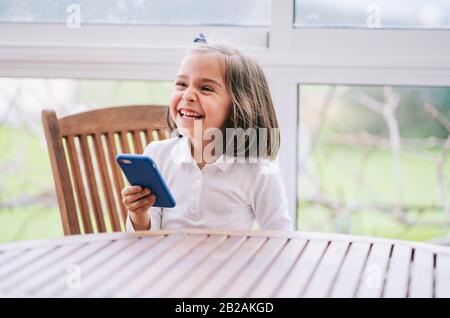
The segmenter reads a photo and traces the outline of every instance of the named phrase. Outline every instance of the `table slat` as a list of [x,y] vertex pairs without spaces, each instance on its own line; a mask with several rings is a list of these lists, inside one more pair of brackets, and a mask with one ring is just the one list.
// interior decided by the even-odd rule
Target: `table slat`
[[5,265],[9,262],[13,260],[13,259],[26,252],[26,250],[11,250],[9,251],[5,251],[0,254],[0,267],[4,266]]
[[267,240],[265,237],[250,237],[237,251],[219,270],[215,272],[213,276],[207,281],[197,290],[194,292],[193,297],[217,297],[220,293],[222,291],[227,288],[229,283],[233,281],[238,275],[247,265]]
[[381,297],[383,289],[386,272],[390,256],[391,249],[391,245],[387,244],[373,244],[369,255],[359,287],[356,297],[361,298],[370,298]]
[[111,259],[117,256],[123,249],[128,248],[137,243],[139,239],[133,238],[130,239],[115,241],[110,245],[108,249],[103,250],[94,257],[84,260],[80,262],[81,274],[81,288],[77,289],[72,289],[67,286],[66,277],[61,277],[46,285],[39,291],[42,295],[54,297],[68,297],[76,295],[82,295],[86,291],[84,287],[84,280],[97,268],[101,267]]
[[314,274],[311,281],[304,292],[302,296],[309,298],[325,297],[329,295],[328,294],[338,272],[343,259],[347,251],[349,246],[349,242],[331,242],[317,269]]
[[86,245],[72,245],[65,248],[61,247],[57,248],[51,253],[35,261],[28,266],[22,268],[17,270],[6,278],[2,280],[2,284],[6,290],[13,288],[19,288],[29,280],[37,276],[35,275],[40,275],[44,272],[55,263],[69,256],[74,252]]
[[[120,297],[123,296],[144,296],[148,286],[157,281],[159,276],[163,275],[165,271],[170,271],[177,261],[182,260],[185,255],[188,254],[203,241],[208,237],[205,235],[189,235],[182,239],[179,243],[166,247],[164,253],[156,259],[144,269],[136,273],[134,278],[122,287],[116,295]],[[161,242],[165,244],[165,241]],[[122,291],[127,291],[123,293]]]
[[249,297],[256,298],[266,298],[274,296],[278,286],[282,284],[284,279],[294,265],[306,245],[307,241],[298,239],[290,239],[285,246],[275,261],[270,267],[266,273],[255,287],[250,293]]
[[58,248],[56,247],[49,247],[45,248],[42,248],[30,250],[25,252],[21,254],[16,258],[1,267],[0,268],[0,290],[4,290],[3,285],[3,281],[12,274],[22,269],[27,268],[36,261],[40,259],[45,258],[45,256],[49,255]]
[[409,297],[414,298],[429,298],[433,297],[433,280],[434,270],[433,266],[434,260],[434,256],[432,252],[419,249],[414,250],[414,258],[412,266],[410,288],[409,293]]
[[[101,270],[96,269],[91,272],[89,276],[83,279],[83,294],[92,296],[96,296],[96,290],[102,286],[120,279],[120,273],[134,274],[134,278],[139,273],[130,271],[129,265],[133,262],[138,261],[143,255],[150,254],[154,254],[156,257],[162,254],[165,250],[171,246],[176,244],[186,236],[184,235],[173,235],[166,237],[156,237],[142,238],[135,244],[120,251],[118,255],[102,266]],[[148,267],[151,264],[147,264]]]
[[176,288],[177,283],[183,280],[200,265],[205,262],[208,257],[227,240],[227,236],[211,235],[202,244],[194,249],[191,254],[190,254],[177,263],[171,270],[166,272],[155,281],[150,284],[145,294],[146,297],[164,297],[170,293],[170,290]]
[[436,280],[435,285],[436,283],[435,289],[436,297],[445,298],[450,298],[450,255],[445,255],[441,254],[437,255],[436,262],[436,270],[435,275],[436,273],[435,280]]
[[383,296],[387,298],[401,298],[407,297],[409,285],[410,267],[412,250],[410,247],[401,245],[394,245],[392,255],[390,262],[389,270],[387,274],[387,277],[385,286]]
[[192,297],[193,293],[219,269],[239,248],[247,240],[247,236],[231,236],[219,247],[222,247],[207,257],[208,258],[181,281],[168,293],[167,297]]
[[251,290],[253,286],[257,284],[259,279],[264,276],[266,272],[279,253],[283,248],[287,241],[287,239],[281,238],[271,238],[265,243],[248,265],[239,275],[237,278],[232,281],[230,286],[224,292],[220,293],[220,297],[228,297],[241,298],[247,296]]
[[308,283],[327,248],[329,243],[328,241],[316,240],[309,241],[300,257],[283,283],[280,287],[275,296],[278,297],[299,297]]
[[370,247],[370,244],[366,243],[361,243],[357,242],[351,244],[349,251],[345,258],[342,266],[338,276],[334,285],[331,292],[330,297],[335,298],[347,298],[354,297],[357,288],[362,275],[364,266],[366,262]]
[[67,278],[69,266],[74,265],[78,265],[79,267],[80,262],[89,257],[93,257],[100,251],[110,245],[113,241],[106,241],[102,242],[94,242],[89,244],[85,244],[78,250],[68,256],[51,263],[51,264],[40,271],[39,275],[35,275],[29,278],[19,286],[15,285],[15,289],[31,294],[39,293],[42,288],[48,283],[52,283],[54,280],[61,279],[61,277]]

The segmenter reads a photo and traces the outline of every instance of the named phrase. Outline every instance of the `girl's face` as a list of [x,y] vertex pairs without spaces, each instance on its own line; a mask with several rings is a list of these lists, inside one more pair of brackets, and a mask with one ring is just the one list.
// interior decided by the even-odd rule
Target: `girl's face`
[[202,137],[204,131],[209,128],[222,128],[227,120],[230,118],[231,110],[231,96],[224,81],[223,68],[219,58],[213,54],[205,53],[199,54],[189,54],[182,60],[174,85],[169,104],[171,117],[175,122],[178,128],[181,128],[188,132],[190,137],[194,137],[194,125],[201,124],[202,132]]

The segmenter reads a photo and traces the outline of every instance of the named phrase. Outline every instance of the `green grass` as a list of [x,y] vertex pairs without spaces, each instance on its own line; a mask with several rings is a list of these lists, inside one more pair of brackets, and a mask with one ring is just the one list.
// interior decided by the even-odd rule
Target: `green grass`
[[[374,200],[380,203],[387,203],[394,204],[396,200],[396,186],[394,178],[392,154],[387,150],[375,149],[363,167],[364,149],[353,146],[339,146],[327,144],[322,141],[314,154],[315,169],[319,176],[323,191],[330,199],[348,202],[356,202],[369,204]],[[450,226],[438,226],[420,225],[408,226],[399,222],[390,214],[372,210],[359,211],[351,215],[346,215],[341,212],[334,218],[326,208],[306,204],[302,199],[303,192],[308,186],[308,180],[302,179],[299,187],[298,226],[299,230],[348,233],[352,234],[395,238],[422,241],[444,236],[450,232]],[[435,161],[413,152],[402,152],[401,161],[403,180],[403,187],[402,198],[404,203],[410,205],[439,205],[437,190],[437,174]],[[442,211],[429,211],[419,213],[415,211],[408,215],[418,222],[448,222],[449,216],[444,215]],[[372,191],[365,187],[361,187],[355,180],[355,175],[363,168],[365,184],[371,185]],[[446,180],[450,180],[450,169],[446,169],[444,173]],[[433,150],[436,155],[439,150]],[[447,190],[450,198],[450,190]]]
[[[0,164],[4,167],[0,183],[0,201],[4,202],[17,199],[22,196],[30,196],[38,194],[47,189],[53,189],[53,182],[47,150],[39,139],[21,130],[8,127],[0,127],[0,151],[2,158]],[[63,234],[57,207],[48,208],[34,205],[7,209],[0,209],[0,242],[6,242],[20,240],[52,237],[59,236]]]
[[0,242],[8,242],[22,240],[30,240],[34,239],[58,237],[63,235],[63,234],[58,207],[49,208],[34,206],[8,210],[0,210],[0,222],[1,226],[0,237]]
[[[370,236],[401,239],[419,241],[427,241],[438,237],[442,237],[450,233],[450,227],[441,227],[420,225],[412,226],[405,225],[395,220],[392,216],[376,211],[357,211],[353,216],[344,215],[340,215],[333,219],[329,212],[325,209],[321,207],[304,207],[300,201],[297,224],[299,230],[310,231],[315,231],[333,233],[347,233],[355,235]],[[417,217],[418,221],[433,220],[439,219],[445,222],[445,218],[442,213],[438,214],[434,213],[424,213]]]

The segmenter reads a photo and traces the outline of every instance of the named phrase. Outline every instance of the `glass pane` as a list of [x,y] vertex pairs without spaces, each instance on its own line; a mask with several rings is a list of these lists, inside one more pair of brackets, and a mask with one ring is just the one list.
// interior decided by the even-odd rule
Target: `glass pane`
[[173,82],[164,81],[152,82],[148,81],[86,80],[0,78],[0,165],[2,173],[0,175],[0,243],[19,240],[54,237],[63,235],[59,212],[56,199],[48,152],[41,121],[41,111],[43,107],[53,109],[61,116],[106,106],[152,104],[167,105]]
[[422,28],[445,29],[450,28],[450,1],[446,0],[432,0],[428,1],[418,0],[344,0],[340,1],[326,0],[295,0],[295,21],[294,25],[298,27],[320,27],[353,28]]
[[416,240],[420,241],[444,237],[450,233],[450,88],[313,85],[299,85],[299,117],[298,196],[298,228],[302,230],[332,232]]
[[250,1],[230,0],[226,1],[214,0],[199,0],[195,1],[179,0],[98,0],[94,1],[84,0],[0,0],[0,22],[70,23],[77,20],[81,23],[98,24],[114,24],[193,25],[225,25],[264,26],[269,25],[270,15],[270,0],[254,0]]

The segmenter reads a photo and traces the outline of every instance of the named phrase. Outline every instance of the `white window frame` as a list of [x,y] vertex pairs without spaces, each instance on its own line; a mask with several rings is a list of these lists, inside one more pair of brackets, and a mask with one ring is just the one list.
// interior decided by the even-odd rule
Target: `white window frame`
[[172,80],[183,55],[195,35],[202,31],[209,39],[234,44],[256,58],[265,70],[276,107],[281,130],[282,146],[280,152],[280,166],[286,187],[290,211],[295,221],[297,212],[298,84],[322,84],[450,86],[450,30],[344,29],[294,28],[294,0],[271,0],[271,27],[136,26],[118,25],[81,25],[81,29],[69,29],[65,25],[35,24],[0,24],[0,77],[80,78],[101,79],[125,79]]

